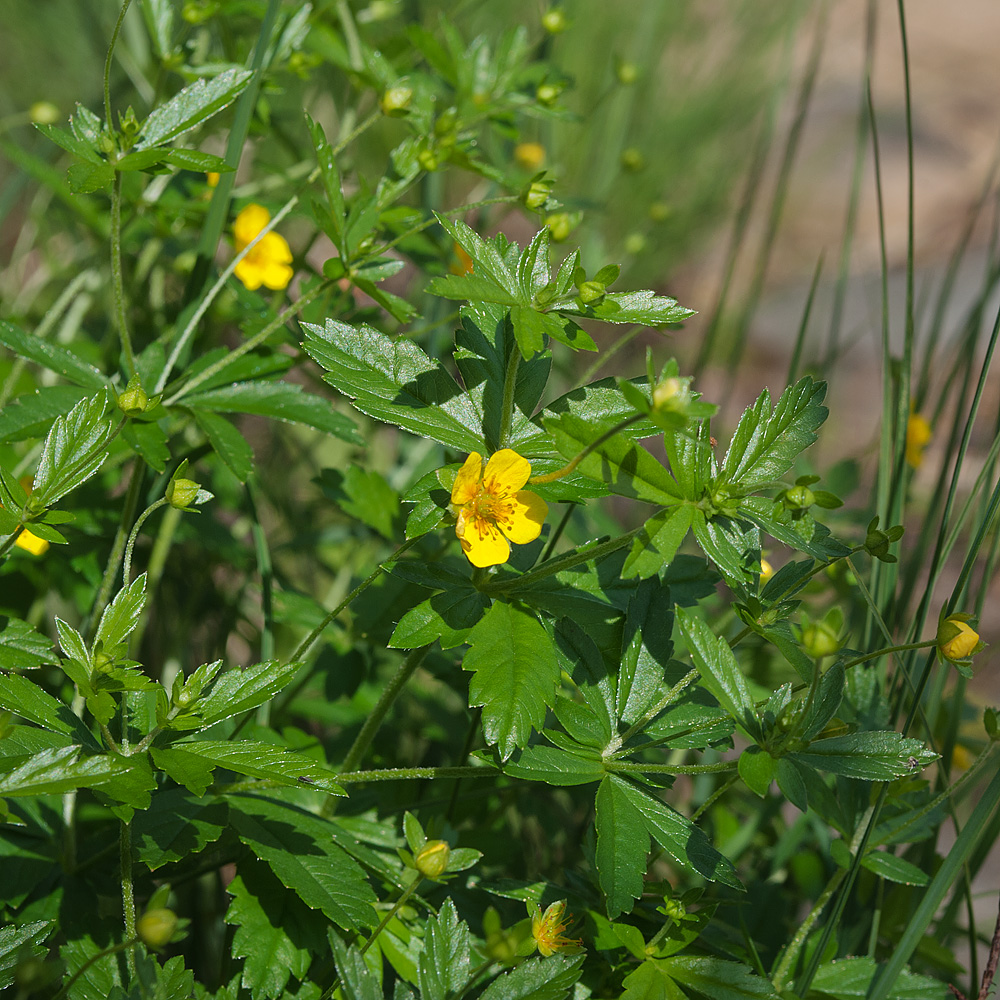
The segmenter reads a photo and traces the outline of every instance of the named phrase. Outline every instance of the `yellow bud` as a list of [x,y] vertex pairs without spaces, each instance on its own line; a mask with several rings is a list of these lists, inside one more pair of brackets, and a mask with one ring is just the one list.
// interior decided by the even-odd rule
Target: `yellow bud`
[[974,652],[980,641],[979,634],[963,620],[951,615],[946,619],[939,628],[937,638],[938,648],[944,658],[951,661],[968,659]]
[[545,163],[546,153],[544,146],[537,142],[521,142],[516,145],[513,152],[514,159],[519,166],[530,171],[536,171]]
[[919,468],[923,460],[923,453],[932,436],[932,429],[927,419],[918,413],[914,412],[910,414],[907,424],[905,452],[906,461],[912,468]]
[[678,399],[683,393],[683,383],[677,377],[667,377],[657,384],[652,393],[652,399],[654,410],[670,410],[675,408]]
[[137,922],[136,933],[140,940],[149,947],[155,949],[161,949],[169,943],[177,927],[178,919],[174,911],[164,908],[158,908],[147,911]]
[[443,840],[433,840],[427,842],[414,858],[414,865],[422,876],[435,879],[446,871],[449,859],[450,849],[449,845]]
[[28,112],[31,121],[38,124],[53,124],[59,119],[59,112],[57,107],[53,103],[46,101],[38,101],[31,105]]
[[761,564],[760,583],[763,584],[770,580],[773,576],[775,571],[773,567],[768,560],[761,558]]
[[400,117],[406,113],[412,101],[413,92],[410,87],[402,84],[398,84],[386,89],[380,101],[380,108],[386,116]]

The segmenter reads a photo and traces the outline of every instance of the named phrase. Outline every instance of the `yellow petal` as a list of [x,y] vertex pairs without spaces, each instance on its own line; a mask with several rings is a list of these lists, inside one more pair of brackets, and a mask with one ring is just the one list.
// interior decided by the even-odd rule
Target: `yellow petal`
[[251,202],[239,213],[234,222],[234,233],[238,247],[241,249],[253,240],[267,224],[270,220],[270,214],[265,207]]
[[483,478],[485,491],[499,497],[511,496],[526,484],[531,473],[530,463],[511,449],[501,449],[493,454],[488,461]]
[[15,541],[16,546],[30,553],[35,556],[41,556],[49,549],[50,544],[47,540],[35,535],[26,529],[23,529],[17,537]]
[[262,269],[254,257],[251,255],[242,259],[237,265],[234,271],[235,276],[243,283],[248,290],[255,290],[260,287],[262,280]]
[[289,245],[283,236],[275,232],[265,234],[255,248],[259,255],[270,262],[284,264],[290,264],[293,258]]
[[464,509],[456,525],[456,534],[468,559],[475,567],[483,568],[507,562],[510,552],[509,544],[495,525],[479,517],[466,517]]
[[457,473],[451,496],[451,503],[458,505],[463,505],[471,501],[478,491],[482,472],[482,462],[480,454],[472,451],[467,458],[461,469]]
[[521,490],[510,501],[512,508],[510,515],[498,521],[498,525],[509,540],[517,544],[525,544],[536,539],[540,533],[542,525],[548,513],[548,507],[543,499],[531,491]]

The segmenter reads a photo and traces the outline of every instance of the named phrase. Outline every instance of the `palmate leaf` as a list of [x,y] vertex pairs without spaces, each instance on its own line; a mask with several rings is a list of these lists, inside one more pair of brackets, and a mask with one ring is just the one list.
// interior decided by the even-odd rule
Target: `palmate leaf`
[[368,326],[354,327],[328,319],[324,327],[304,323],[307,334],[303,347],[327,373],[323,379],[352,400],[358,410],[378,420],[398,426],[419,436],[427,437],[462,452],[486,451],[477,406],[440,364],[433,362],[419,346],[404,338],[394,340]]
[[248,70],[232,68],[209,80],[201,79],[181,90],[168,101],[154,109],[142,125],[135,148],[142,150],[167,143],[228,106],[248,86],[253,74]]
[[547,708],[553,705],[560,668],[551,639],[536,617],[521,605],[497,601],[469,634],[467,640],[471,647],[463,661],[462,667],[473,672],[469,693],[470,707],[482,706],[483,729],[488,743],[496,744],[502,760],[506,760],[516,748],[525,746],[533,729],[541,730]]
[[421,993],[421,1000],[445,1000],[459,993],[466,984],[469,975],[470,955],[470,934],[468,926],[459,919],[453,901],[447,898],[436,916],[427,922],[424,948],[419,960],[418,982]]
[[772,412],[770,393],[765,389],[754,404],[743,413],[721,466],[720,479],[737,487],[743,492],[751,492],[777,480],[789,469],[797,456],[817,439],[816,431],[825,420],[829,411],[822,404],[827,385],[805,376],[783,392]]

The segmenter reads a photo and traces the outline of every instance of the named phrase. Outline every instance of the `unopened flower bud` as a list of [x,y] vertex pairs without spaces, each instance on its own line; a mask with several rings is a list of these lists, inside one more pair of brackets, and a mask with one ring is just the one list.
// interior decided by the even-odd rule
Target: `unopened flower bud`
[[773,567],[767,559],[761,557],[761,570],[759,578],[761,584],[764,584],[772,578],[775,572]]
[[677,377],[668,377],[659,382],[652,391],[652,401],[654,409],[662,411],[676,409],[678,401],[684,391],[683,383]]
[[560,212],[548,216],[546,220],[546,224],[550,231],[552,240],[556,242],[561,242],[567,239],[573,228],[573,223],[568,213]]
[[940,624],[937,635],[937,641],[938,649],[944,658],[953,662],[967,659],[973,655],[980,643],[979,634],[962,618],[958,616],[949,616]]
[[622,152],[620,160],[624,169],[633,172],[640,172],[645,166],[645,160],[644,156],[640,150],[634,147],[629,147]]
[[422,148],[417,155],[417,162],[422,169],[428,172],[433,172],[437,170],[440,164],[439,156],[430,148]]
[[138,376],[134,375],[130,379],[124,391],[118,396],[117,404],[122,413],[129,417],[133,417],[144,413],[149,401]]
[[380,106],[383,113],[388,116],[399,117],[405,114],[408,110],[412,101],[413,93],[411,88],[403,84],[397,84],[387,89],[383,94],[380,101]]
[[815,495],[809,487],[802,485],[795,485],[786,491],[784,501],[786,506],[790,509],[805,510],[812,506],[815,502]]
[[554,7],[549,9],[542,15],[541,22],[544,29],[550,34],[558,34],[566,30],[568,23],[564,12],[559,7]]
[[30,120],[37,124],[53,124],[59,119],[59,112],[57,107],[52,103],[48,101],[38,101],[31,105],[28,112]]
[[547,83],[543,83],[538,86],[536,90],[536,99],[539,103],[547,106],[555,103],[561,92],[561,88],[555,84]]
[[811,622],[802,628],[802,646],[805,652],[816,660],[836,653],[842,643],[834,629],[825,621]]
[[645,238],[642,233],[636,232],[627,235],[625,239],[624,246],[625,252],[631,256],[637,256],[643,253],[646,248],[647,243]]
[[594,281],[585,281],[580,286],[578,290],[578,295],[581,302],[585,305],[591,305],[599,302],[604,298],[606,287],[602,282]]
[[651,221],[658,223],[666,221],[672,215],[672,209],[669,203],[661,201],[657,201],[650,204],[648,208],[648,215]]
[[537,142],[521,142],[516,145],[513,152],[514,159],[518,165],[526,170],[535,171],[541,167],[545,160],[546,154],[544,146]]
[[536,211],[542,208],[548,200],[551,186],[549,182],[538,180],[531,183],[522,196],[522,200],[525,207],[532,211]]
[[622,85],[629,86],[635,83],[638,77],[638,69],[634,63],[623,61],[618,64],[616,68],[616,75],[618,80]]
[[449,859],[450,849],[449,845],[443,840],[432,840],[427,842],[415,856],[414,864],[418,872],[426,878],[437,878],[446,871]]
[[172,910],[165,908],[158,908],[147,911],[138,919],[136,926],[136,934],[145,945],[153,949],[161,949],[169,943],[177,928],[178,918]]
[[185,478],[171,479],[167,487],[165,494],[170,505],[178,509],[186,509],[194,502],[200,489],[200,484]]

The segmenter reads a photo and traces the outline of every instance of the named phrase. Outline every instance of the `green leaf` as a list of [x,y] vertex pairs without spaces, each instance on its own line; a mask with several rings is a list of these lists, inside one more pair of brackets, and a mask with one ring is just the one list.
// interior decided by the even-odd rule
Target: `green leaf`
[[340,927],[349,930],[373,926],[376,916],[373,906],[376,898],[360,866],[333,842],[331,826],[327,821],[289,805],[249,796],[242,796],[230,800],[230,823],[243,843],[259,858],[267,863],[278,879],[312,909],[317,909]]
[[106,164],[94,146],[94,142],[83,139],[52,124],[34,123],[34,127],[56,145],[91,165],[102,166]]
[[753,406],[746,410],[740,420],[722,464],[721,477],[746,492],[753,491],[779,479],[790,467],[798,455],[816,440],[816,431],[826,418],[829,411],[821,405],[827,388],[824,382],[815,382],[807,375],[785,390],[772,411],[770,394],[765,388]]
[[142,125],[135,148],[141,150],[164,144],[176,138],[229,105],[245,88],[253,77],[252,71],[232,67],[210,80],[200,79],[180,91],[169,100],[155,108]]
[[[617,433],[585,457],[577,467],[582,474],[605,483],[615,493],[663,506],[675,505],[683,499],[680,489],[665,467],[640,445]],[[564,457],[571,460],[610,429],[602,424],[595,426],[571,413],[566,413],[558,417],[544,417],[543,421],[546,428],[552,435],[554,444]]]
[[610,778],[642,817],[648,833],[682,869],[739,890],[743,887],[730,861],[713,847],[707,836],[688,819],[626,779],[613,774]]
[[136,628],[147,599],[145,592],[146,573],[143,573],[129,585],[122,588],[111,603],[104,609],[95,639],[95,644],[101,642],[105,651],[112,650],[125,640]]
[[756,975],[746,965],[713,957],[684,955],[679,955],[656,961],[658,965],[674,980],[714,1000],[778,1000],[778,996],[769,980]]
[[243,413],[259,415],[285,421],[301,423],[331,434],[353,444],[364,444],[352,419],[334,410],[330,400],[303,392],[301,386],[290,382],[257,381],[241,382],[184,397],[184,405],[197,410],[225,413]]
[[199,800],[182,788],[168,788],[157,791],[152,798],[150,807],[136,815],[132,824],[134,850],[138,859],[152,871],[200,852],[207,844],[216,842],[226,829],[229,811],[225,802],[215,799]]
[[67,171],[67,177],[70,189],[74,194],[87,194],[109,189],[113,182],[115,174],[114,168],[108,163],[103,161],[97,164],[92,164],[88,162],[80,162],[72,164]]
[[356,328],[328,319],[324,328],[304,323],[307,334],[303,347],[328,373],[323,379],[352,399],[357,409],[376,419],[393,424],[422,437],[427,437],[460,451],[485,451],[477,410],[473,402],[441,365],[433,361],[411,340],[404,338],[394,340],[368,326]]
[[254,999],[278,1000],[283,995],[291,974],[300,979],[304,978],[312,961],[312,948],[305,944],[301,930],[308,925],[311,914],[290,894],[273,891],[273,880],[264,874],[247,872],[239,873],[225,889],[233,897],[224,917],[225,922],[237,928],[231,945],[233,957],[243,959],[241,983]]
[[155,751],[157,764],[172,758],[183,764],[183,757],[193,756],[215,767],[221,767],[240,774],[293,787],[307,787],[338,795],[346,794],[336,781],[335,772],[315,763],[312,759],[278,746],[250,741],[198,741],[173,743],[172,746]]
[[691,527],[697,510],[693,505],[685,503],[659,511],[645,522],[639,534],[633,541],[631,549],[621,572],[624,578],[637,577],[645,579],[658,573],[664,564],[671,562]]
[[667,973],[660,963],[653,960],[646,960],[622,981],[625,989],[619,1000],[688,1000],[687,996]]
[[723,636],[716,637],[706,622],[697,614],[678,607],[677,612],[678,623],[690,651],[692,659],[702,676],[702,682],[728,713],[757,741],[763,741],[763,734],[756,714],[755,705],[749,686],[729,645]]
[[513,297],[513,301],[527,303],[528,298],[521,295],[516,276],[512,272],[499,251],[495,242],[491,240],[484,240],[467,225],[459,220],[452,220],[439,214],[435,213],[439,223],[452,238],[457,243],[462,247],[472,260],[474,265],[474,274],[487,279]]
[[170,457],[167,434],[158,422],[133,419],[127,422],[122,430],[122,438],[154,469],[160,473],[164,472]]
[[353,944],[348,950],[337,934],[330,929],[328,935],[337,971],[343,981],[342,994],[348,1000],[384,1000],[384,996],[380,983],[362,955],[358,946]]
[[608,917],[613,920],[623,913],[631,911],[634,902],[642,893],[647,854],[649,850],[649,836],[644,818],[625,791],[624,782],[612,775],[608,775],[602,780],[596,795],[596,827],[597,843],[595,857],[601,889],[605,895]]
[[[19,396],[5,405],[0,415],[0,441],[12,443],[30,438],[44,437],[55,418],[69,412],[86,394],[84,390],[71,386],[51,386],[38,389],[33,392]],[[0,322],[0,332],[4,326]]]
[[707,518],[702,510],[696,509],[692,524],[692,531],[698,544],[727,580],[741,587],[758,577],[755,568],[760,547],[758,530],[755,526],[745,530],[746,525],[721,515]]
[[[821,966],[813,979],[812,990],[837,1000],[863,1000],[878,967],[870,955],[835,960]],[[945,983],[927,976],[918,975],[903,969],[893,985],[892,1000],[944,1000],[951,995]]]
[[96,788],[108,785],[131,770],[142,767],[142,758],[127,758],[112,754],[81,755],[82,747],[74,745],[41,751],[0,777],[0,797],[13,797],[63,793],[80,788]]
[[154,764],[184,789],[188,790],[198,797],[203,796],[213,781],[214,762],[194,754],[186,752],[183,748],[165,747],[152,747],[151,754]]
[[794,549],[805,552],[822,561],[845,557],[851,552],[848,548],[831,536],[828,528],[813,518],[809,512],[805,512],[798,518],[793,518],[791,512],[781,504],[777,504],[765,497],[755,496],[741,499],[738,510],[740,515],[756,524],[770,536]]
[[774,778],[775,779],[779,761],[758,746],[749,746],[741,754],[738,761],[738,773],[749,789],[763,799],[766,795]]
[[581,748],[578,753],[552,746],[534,745],[515,752],[503,767],[504,773],[527,780],[541,781],[558,786],[568,786],[586,784],[601,780],[606,775],[600,753],[587,753]]
[[472,630],[490,606],[490,599],[477,590],[470,588],[444,591],[420,603],[405,614],[396,627],[388,644],[390,648],[414,649],[440,639],[442,649],[448,649],[463,644]]
[[421,993],[421,1000],[447,1000],[451,996],[457,995],[466,985],[469,976],[470,954],[470,937],[468,925],[459,920],[453,901],[447,897],[436,916],[427,921],[424,948],[419,960],[418,982]]
[[53,643],[24,620],[0,614],[0,658],[6,670],[29,669],[54,662],[52,653]]
[[544,722],[546,709],[552,706],[560,670],[551,639],[536,617],[520,605],[497,601],[470,633],[467,640],[471,646],[463,661],[462,667],[473,672],[469,693],[470,707],[483,706],[482,720],[484,733],[490,745],[496,743],[502,760],[506,760],[516,747],[525,747],[533,728],[540,730]]
[[54,928],[52,920],[40,920],[17,925],[11,924],[0,929],[0,989],[6,989],[14,983],[16,967],[29,958],[42,958],[48,951],[42,944]]
[[495,979],[481,995],[480,1000],[565,1000],[573,986],[580,977],[584,956],[572,957],[558,954],[545,958],[536,957],[526,961]]
[[56,419],[46,439],[34,480],[33,499],[46,508],[50,506],[96,473],[107,457],[109,443],[113,434],[113,423],[104,415],[108,404],[103,392],[91,398],[82,400],[66,415]]
[[632,292],[608,293],[597,303],[586,306],[579,304],[558,307],[560,312],[614,323],[633,324],[655,327],[678,323],[694,315],[695,311],[678,305],[677,300],[663,296],[657,296],[650,289]]
[[902,858],[885,851],[875,850],[868,853],[863,857],[861,862],[862,866],[884,879],[897,883],[909,885],[924,886],[928,884],[930,877],[918,867]]
[[[88,934],[84,934],[62,945],[59,952],[60,958],[66,967],[66,979],[78,976],[67,994],[67,1000],[109,1000],[114,989],[120,989],[119,969],[115,955],[97,956],[105,949]],[[100,931],[95,931],[100,936]]]
[[508,306],[517,305],[518,297],[499,284],[484,276],[474,273],[460,275],[443,275],[432,278],[427,287],[428,293],[452,300],[466,301],[473,304],[490,303]]
[[816,695],[812,700],[809,710],[802,720],[800,735],[802,739],[811,740],[822,731],[836,714],[842,700],[846,677],[843,666],[839,663],[835,663],[822,675],[818,683]]
[[292,680],[301,665],[297,662],[281,664],[272,659],[244,668],[236,668],[217,674],[208,694],[199,699],[193,708],[202,729],[239,714],[250,711],[268,701]]
[[389,541],[395,541],[398,534],[396,521],[399,514],[400,502],[399,496],[380,473],[373,469],[365,469],[352,463],[343,474],[338,470],[322,470],[320,482],[325,494],[337,503],[344,512],[377,531]]
[[97,749],[99,745],[90,732],[70,708],[24,677],[16,674],[0,674],[0,707],[43,728],[65,735],[84,745]]
[[321,173],[322,180],[331,212],[330,219],[334,225],[334,231],[329,234],[339,252],[341,258],[346,257],[343,235],[345,220],[345,203],[343,194],[341,177],[334,153],[321,126],[306,113],[306,118]]
[[658,698],[664,687],[664,676],[673,648],[671,637],[674,619],[669,587],[663,586],[658,578],[645,580],[636,588],[629,602],[623,629],[617,696],[617,717],[628,726],[640,719]]
[[214,155],[195,150],[174,148],[163,151],[163,161],[174,166],[194,172],[203,173],[211,172],[224,173],[232,171],[232,167],[223,159]]
[[793,759],[815,769],[869,781],[888,780],[918,771],[937,759],[939,755],[927,749],[921,741],[904,737],[895,731],[856,733],[814,741],[805,749],[788,755]]
[[230,421],[213,413],[203,410],[195,410],[193,413],[196,423],[205,434],[212,448],[241,483],[245,481],[253,467],[253,452],[246,440]]

